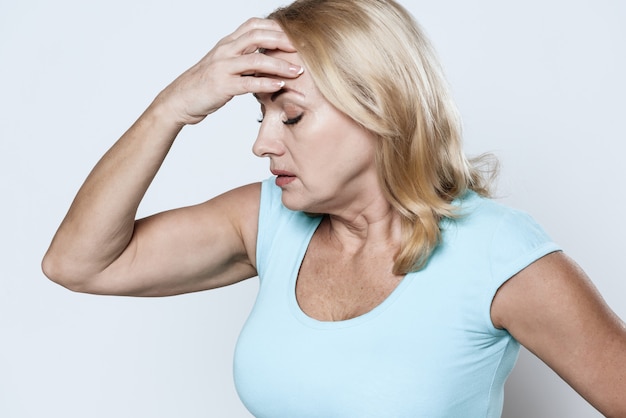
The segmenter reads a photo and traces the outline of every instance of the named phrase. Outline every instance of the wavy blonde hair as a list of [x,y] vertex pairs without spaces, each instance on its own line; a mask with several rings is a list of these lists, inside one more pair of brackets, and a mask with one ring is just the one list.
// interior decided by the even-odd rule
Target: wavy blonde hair
[[410,13],[393,0],[297,0],[290,5],[278,9],[268,16],[278,22],[294,44],[321,94],[333,105],[379,138],[376,161],[380,181],[388,201],[402,217],[402,244],[394,262],[394,274],[404,274],[422,268],[441,239],[439,224],[442,218],[456,216],[452,201],[471,189],[482,195],[489,195],[489,182],[495,170],[480,163],[484,158],[471,162],[464,155],[461,140],[461,124],[436,55],[430,43]]

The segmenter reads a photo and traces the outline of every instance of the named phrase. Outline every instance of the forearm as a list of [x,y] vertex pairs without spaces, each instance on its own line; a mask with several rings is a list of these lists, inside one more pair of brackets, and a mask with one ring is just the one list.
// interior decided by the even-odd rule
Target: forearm
[[133,125],[111,148],[96,165],[83,184],[55,236],[43,262],[43,269],[47,276],[66,285],[71,286],[73,281],[82,280],[101,271],[114,261],[126,248],[132,237],[137,209],[146,191],[161,165],[182,125],[177,123],[164,112],[163,107],[154,102]]
[[[182,126],[198,123],[236,96],[249,93],[274,93],[285,85],[283,79],[298,78],[303,69],[284,60],[256,53],[260,49],[277,49],[294,52],[294,48],[277,23],[267,19],[250,19],[230,35],[222,39],[206,56],[166,87],[138,120],[98,162],[79,191],[43,260],[43,272],[53,280],[74,290],[112,294],[168,294],[197,290],[230,283],[255,273],[249,259],[254,258],[246,250],[241,233],[242,225],[247,225],[246,230],[255,231],[256,225],[249,222],[255,214],[233,215],[232,206],[253,206],[258,199],[258,189],[250,188],[221,199],[222,204],[213,203],[197,208],[159,214],[135,224],[137,208]],[[215,276],[216,283],[206,283]]]

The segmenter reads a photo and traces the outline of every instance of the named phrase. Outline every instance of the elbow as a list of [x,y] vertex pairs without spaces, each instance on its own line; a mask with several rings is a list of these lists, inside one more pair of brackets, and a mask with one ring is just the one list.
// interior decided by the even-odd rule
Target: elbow
[[106,270],[95,264],[82,262],[68,254],[60,253],[49,250],[44,256],[41,262],[41,269],[44,275],[53,282],[73,292],[100,295],[126,295],[128,290],[120,289],[115,280],[111,280],[111,275],[106,275]]
[[82,275],[75,271],[75,268],[72,268],[72,264],[60,257],[59,257],[49,251],[42,259],[41,268],[43,273],[49,280],[66,288],[72,291],[82,293],[89,293],[87,286],[88,280],[86,275]]

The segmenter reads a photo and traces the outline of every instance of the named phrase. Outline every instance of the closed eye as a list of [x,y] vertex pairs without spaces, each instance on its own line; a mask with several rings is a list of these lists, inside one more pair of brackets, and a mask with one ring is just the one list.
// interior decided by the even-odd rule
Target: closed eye
[[292,125],[296,124],[302,119],[303,115],[304,114],[301,114],[293,118],[290,118],[282,122],[286,125]]

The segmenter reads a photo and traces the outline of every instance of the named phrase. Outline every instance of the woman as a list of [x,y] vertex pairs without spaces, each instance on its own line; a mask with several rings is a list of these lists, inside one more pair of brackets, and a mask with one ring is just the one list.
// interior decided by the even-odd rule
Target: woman
[[[99,294],[164,296],[217,288],[259,275],[259,298],[237,344],[235,369],[237,388],[246,406],[257,416],[494,417],[501,414],[503,386],[521,343],[534,352],[606,416],[626,416],[626,331],[623,323],[607,307],[584,274],[528,216],[488,200],[488,183],[462,153],[459,123],[434,54],[409,13],[391,0],[303,0],[275,12],[267,19],[251,19],[221,41],[203,59],[162,91],[139,119],[105,155],[85,181],[43,260],[43,270],[51,279],[73,290]],[[254,154],[269,158],[273,179],[235,189],[201,204],[135,220],[137,207],[182,127],[199,122],[239,94],[254,93],[263,114]]]

